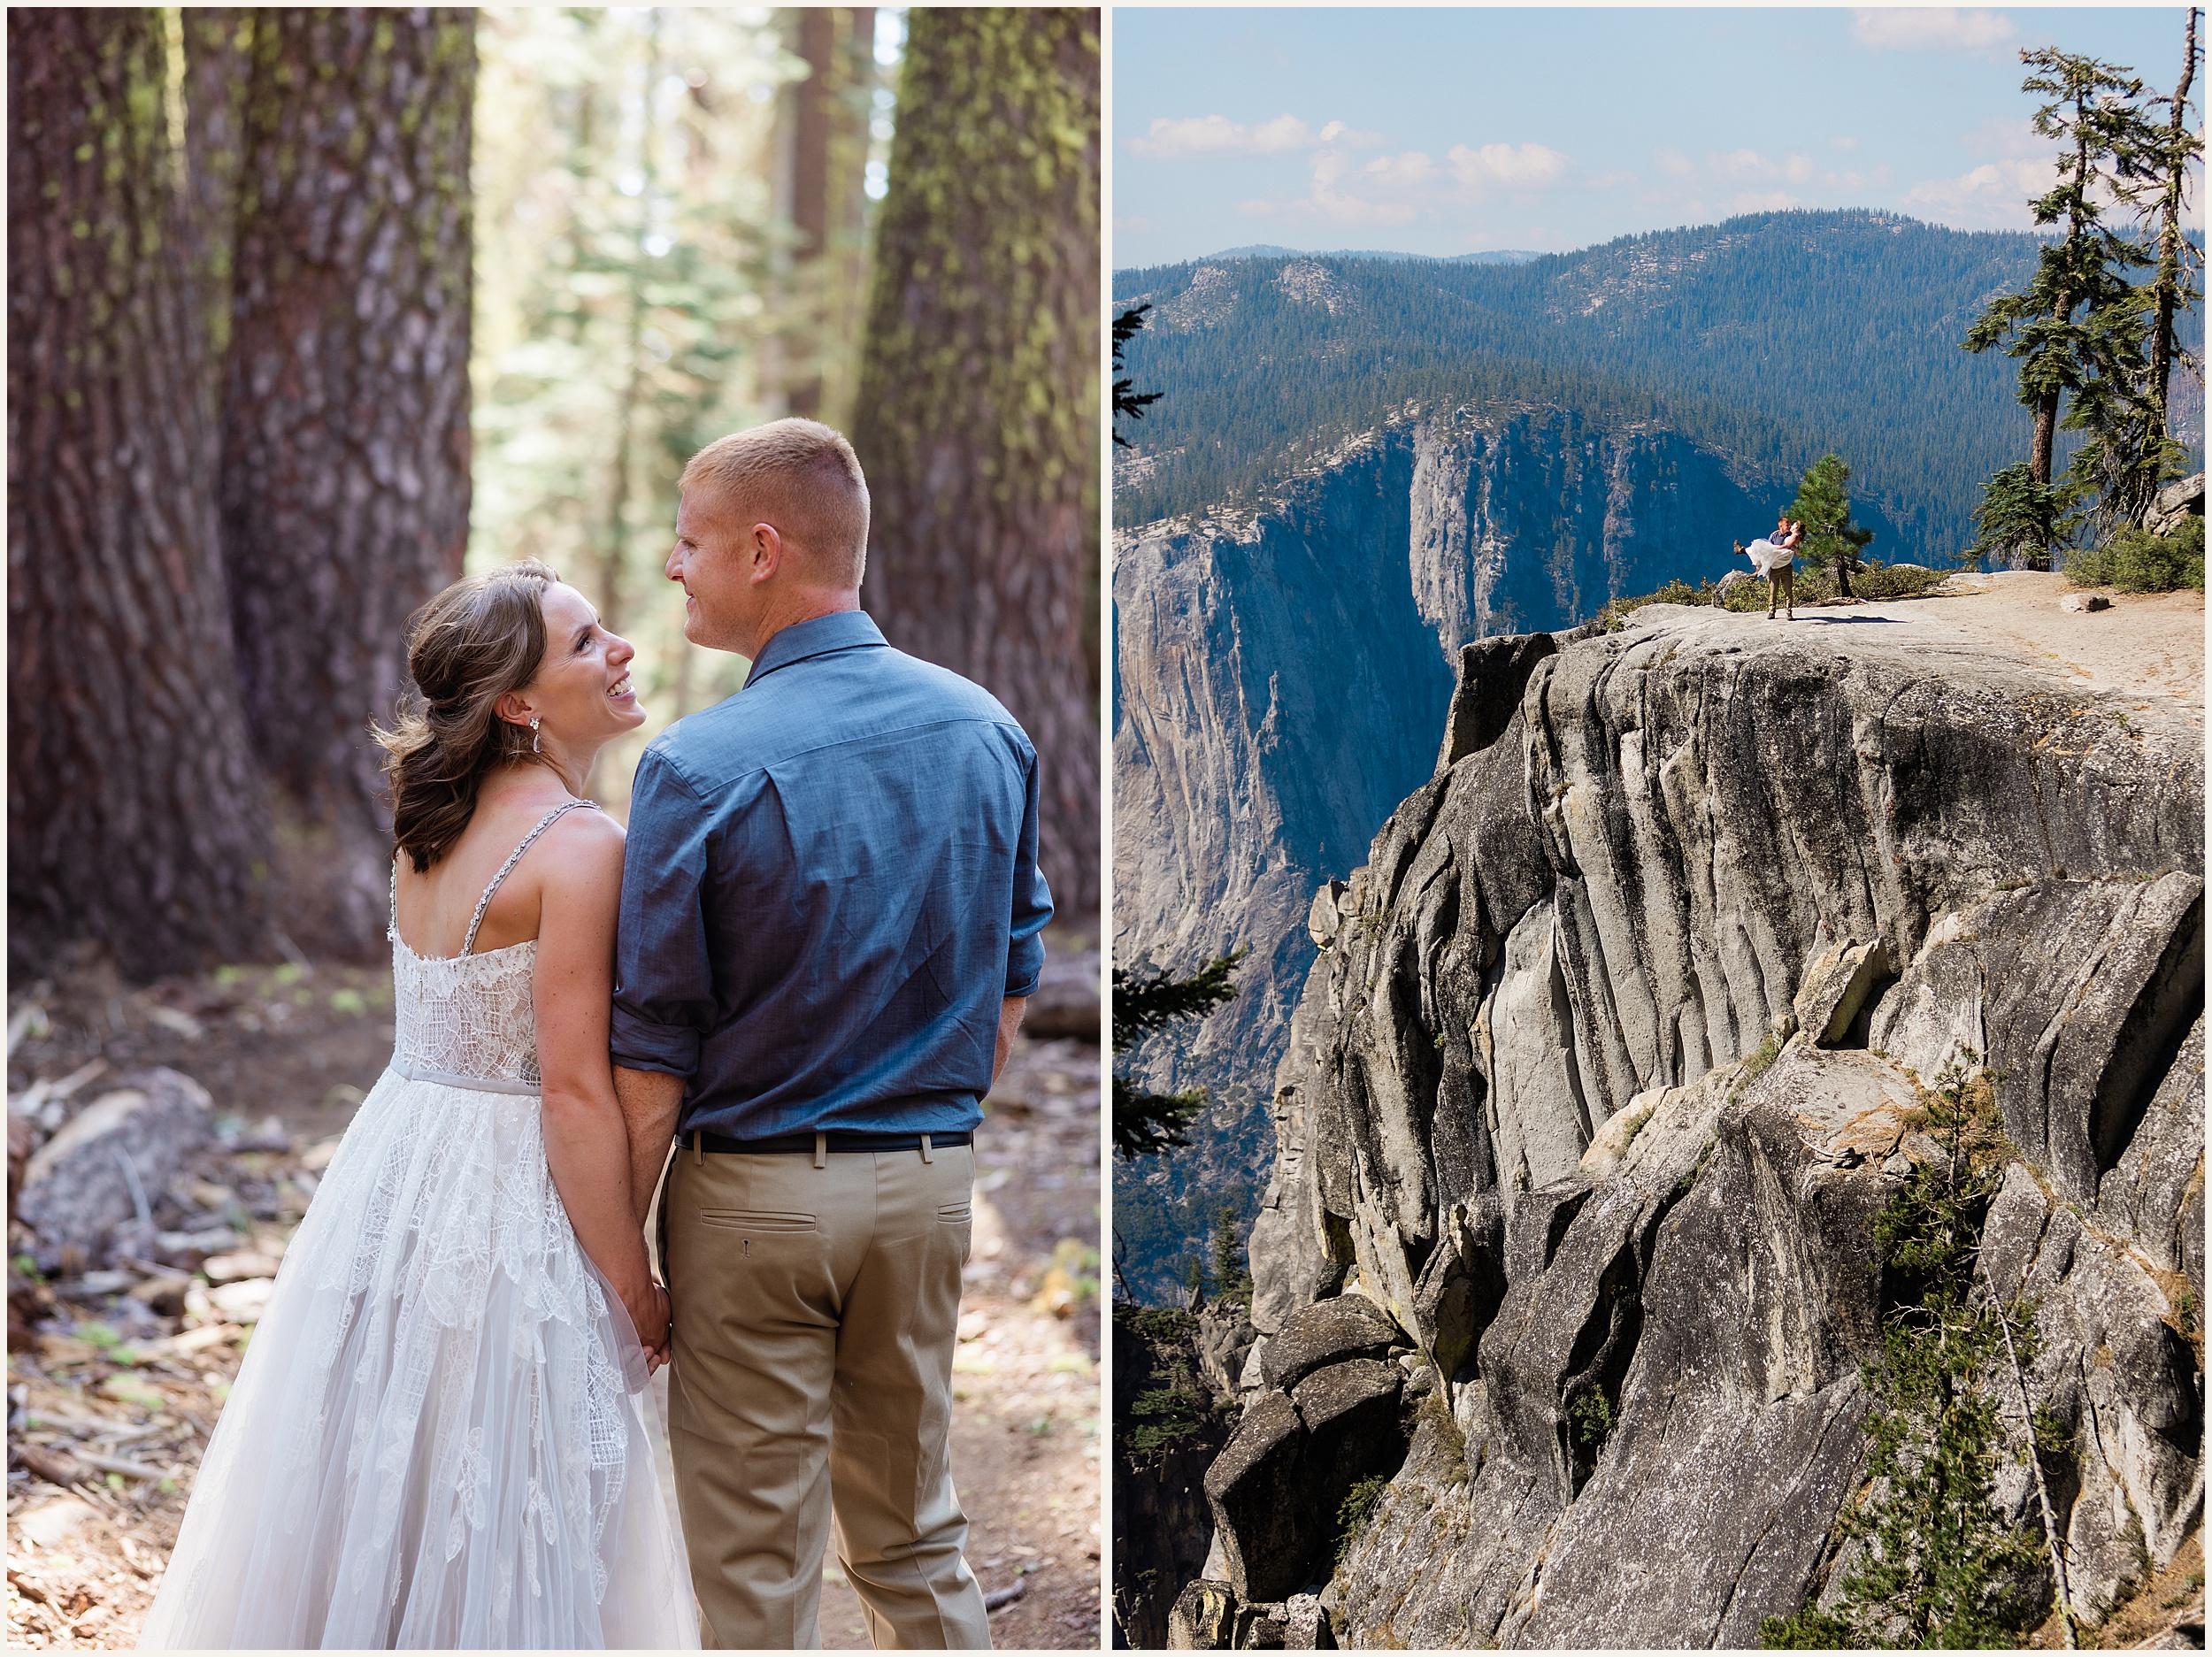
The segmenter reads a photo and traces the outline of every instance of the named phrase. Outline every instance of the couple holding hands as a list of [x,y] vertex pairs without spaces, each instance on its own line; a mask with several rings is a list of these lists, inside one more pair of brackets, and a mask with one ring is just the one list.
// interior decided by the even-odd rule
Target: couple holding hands
[[[315,1192],[210,1445],[142,1644],[150,1647],[815,1647],[822,1560],[831,1536],[879,1647],[987,1648],[990,1633],[948,1462],[951,1362],[969,1234],[972,1133],[1040,973],[1051,900],[1037,868],[1038,761],[1024,731],[987,691],[891,648],[858,603],[870,521],[867,487],[850,445],[826,426],[789,418],[716,441],[688,463],[666,575],[685,589],[685,637],[750,659],[743,691],[664,732],[638,764],[626,834],[582,795],[597,750],[641,722],[627,645],[542,564],[522,562],[458,581],[416,615],[408,644],[415,694],[382,740],[394,794],[396,1050]],[[650,1446],[649,1375],[665,1362],[680,1527],[665,1505]],[[643,1234],[658,1187],[658,1281]]]

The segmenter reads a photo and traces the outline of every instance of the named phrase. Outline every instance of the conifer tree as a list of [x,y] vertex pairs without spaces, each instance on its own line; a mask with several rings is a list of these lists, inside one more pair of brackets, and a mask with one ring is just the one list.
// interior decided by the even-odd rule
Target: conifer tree
[[[2029,475],[2036,485],[2050,486],[2061,405],[2099,376],[2124,380],[2126,331],[2119,323],[2133,295],[2126,272],[2149,261],[2139,244],[2101,219],[2101,191],[2118,176],[2119,157],[2135,139],[2144,85],[2131,73],[2087,57],[2045,48],[2020,53],[2031,71],[2022,89],[2050,96],[2032,122],[2038,134],[2071,146],[2051,189],[2031,204],[2039,226],[2064,225],[2064,237],[2044,247],[2028,284],[1992,302],[1969,330],[1964,349],[1978,353],[2002,344],[2007,355],[2020,361],[2018,400],[2034,411]],[[2029,568],[2047,569],[2049,548],[2021,545]],[[2117,406],[2108,397],[2099,408],[2108,416]]]
[[[1112,381],[1113,417],[1116,421],[1125,416],[1133,420],[1141,418],[1146,409],[1163,396],[1162,392],[1136,393],[1133,379],[1119,374],[1124,366],[1124,349],[1129,340],[1141,331],[1151,305],[1145,302],[1117,314],[1112,326],[1112,366],[1118,377]],[[1116,428],[1112,439],[1118,447],[1133,447]]]
[[2164,101],[2169,114],[2162,144],[2149,153],[2142,173],[2157,187],[2146,203],[2155,212],[2159,226],[2159,255],[2155,275],[2150,286],[2156,318],[2151,334],[2147,395],[2155,406],[2158,434],[2170,435],[2167,387],[2176,361],[2182,357],[2176,340],[2176,317],[2191,308],[2200,295],[2191,279],[2187,266],[2202,259],[2181,232],[2190,163],[2203,149],[2189,121],[2190,95],[2200,50],[2197,33],[2199,9],[2193,6],[2186,11],[2184,64],[2175,94]]
[[1235,1207],[1225,1203],[1217,1209],[1212,1235],[1214,1298],[1217,1302],[1230,1302],[1248,1311],[1252,1300],[1253,1285]]
[[1834,572],[1839,596],[1851,597],[1850,577],[1858,567],[1859,554],[1873,538],[1873,531],[1852,525],[1847,488],[1850,469],[1836,454],[1827,454],[1807,471],[1787,516],[1805,526],[1798,553],[1811,568]]
[[[1205,1016],[1237,993],[1230,977],[1245,950],[1217,956],[1187,978],[1157,972],[1143,978],[1117,967],[1112,976],[1114,1054],[1118,1059],[1147,1035],[1171,1023]],[[1192,1087],[1172,1094],[1157,1094],[1136,1087],[1117,1068],[1113,1079],[1113,1133],[1117,1154],[1128,1158],[1187,1146],[1186,1131],[1205,1102],[1204,1090]]]

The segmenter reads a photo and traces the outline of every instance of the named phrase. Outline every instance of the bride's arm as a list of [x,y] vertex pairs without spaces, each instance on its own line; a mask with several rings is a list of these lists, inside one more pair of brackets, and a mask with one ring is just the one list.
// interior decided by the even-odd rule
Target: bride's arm
[[644,1346],[657,1348],[665,1339],[666,1299],[652,1277],[641,1228],[631,1203],[631,1146],[610,1067],[608,1045],[616,922],[622,876],[622,841],[619,828],[595,812],[565,818],[561,842],[544,861],[534,990],[538,1050],[543,1092],[542,1120],[548,1166],[582,1248],[618,1293]]

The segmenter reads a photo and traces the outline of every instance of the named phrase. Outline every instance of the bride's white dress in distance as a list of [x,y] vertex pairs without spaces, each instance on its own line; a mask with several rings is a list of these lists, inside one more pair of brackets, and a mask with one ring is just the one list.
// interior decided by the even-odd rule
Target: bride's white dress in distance
[[[700,1641],[688,1570],[650,1449],[644,1355],[621,1303],[581,1251],[548,1169],[541,1132],[533,998],[534,941],[473,955],[474,921],[459,956],[421,957],[399,937],[395,907],[396,1053],[391,1065],[360,1106],[295,1236],[203,1461],[177,1545],[142,1636],[141,1648],[695,1648]],[[489,894],[553,818],[547,817],[500,870]]]

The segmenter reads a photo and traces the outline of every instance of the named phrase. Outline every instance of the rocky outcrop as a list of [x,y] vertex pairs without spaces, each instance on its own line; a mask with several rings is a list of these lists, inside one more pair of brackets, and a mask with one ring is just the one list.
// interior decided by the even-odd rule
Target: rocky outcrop
[[[2203,764],[2200,733],[2180,717],[2107,705],[1972,648],[1888,644],[1873,626],[1772,627],[1760,617],[1649,606],[1617,633],[1488,648],[1469,663],[1438,770],[1401,802],[1358,866],[1302,907],[1317,950],[1278,1073],[1276,1173],[1251,1242],[1260,1377],[1305,1376],[1261,1391],[1205,1482],[1220,1533],[1210,1576],[1246,1604],[1305,1588],[1341,1542],[1323,1598],[1345,1645],[1756,1646],[1760,1623],[1839,1586],[1839,1517],[1864,1480],[1867,1361],[1878,1355],[1886,1286],[1871,1224],[1916,1162],[1931,1156],[1922,1090],[1947,1072],[1989,1078],[2010,1158],[1983,1239],[1982,1280],[2038,1305],[2031,1392],[2073,1446],[2051,1494],[2068,1540],[2076,1605],[2090,1615],[2200,1527],[2202,1502]],[[1302,1387],[1368,1365],[1379,1309],[1408,1346],[1397,1438],[1370,1439],[1364,1469],[1332,1452],[1328,1489],[1388,1474],[1390,1485],[1350,1535],[1319,1535],[1286,1494],[1320,1489]],[[2038,1523],[2024,1462],[2014,1457],[1998,1493],[2022,1523]],[[1525,679],[1502,721],[1502,696],[1464,680],[1488,670]]]
[[1729,458],[1654,424],[1597,426],[1555,409],[1511,407],[1407,419],[1351,442],[1256,512],[1163,522],[1117,533],[1115,554],[1116,962],[1187,969],[1235,944],[1250,946],[1238,997],[1184,1044],[1156,1039],[1138,1056],[1135,1071],[1157,1088],[1270,1075],[1314,952],[1304,923],[1315,885],[1356,863],[1379,821],[1425,776],[1467,641],[1575,625],[1614,597],[1725,572],[1732,525],[1767,523],[1786,480],[1739,477]]

